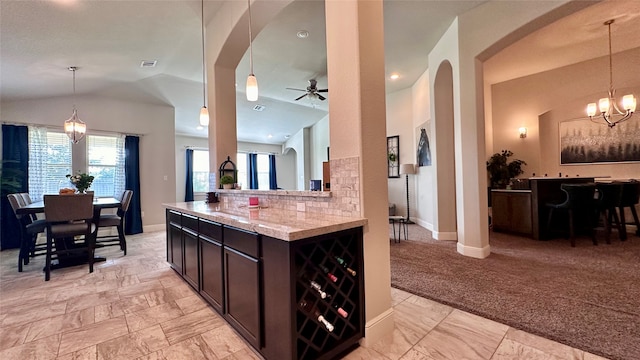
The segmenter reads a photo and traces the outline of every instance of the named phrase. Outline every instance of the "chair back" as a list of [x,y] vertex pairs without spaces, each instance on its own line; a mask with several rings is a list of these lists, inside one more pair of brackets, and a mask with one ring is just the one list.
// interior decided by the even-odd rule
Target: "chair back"
[[597,189],[599,193],[598,197],[597,202],[598,207],[602,209],[608,209],[619,206],[621,201],[622,191],[622,183],[597,183]]
[[131,190],[125,190],[122,195],[120,208],[118,212],[118,215],[122,217],[127,212],[130,205],[133,193],[133,191]]
[[23,198],[17,193],[13,193],[15,194],[8,194],[7,196],[10,204],[14,213],[18,220],[22,220],[22,219],[24,215],[21,215],[17,214],[17,210],[22,207],[26,205],[24,202]]
[[622,190],[621,201],[620,206],[625,207],[629,207],[639,203],[640,199],[640,182],[635,181],[628,182],[622,183]]
[[44,203],[45,217],[48,222],[65,222],[75,220],[85,220],[90,221],[93,217],[93,195],[89,194],[78,194],[74,195],[44,195]]
[[596,189],[595,184],[587,183],[579,183],[573,184],[561,184],[561,188],[567,195],[567,207],[573,209],[585,209],[585,210],[593,208],[595,204],[595,200],[594,198]]

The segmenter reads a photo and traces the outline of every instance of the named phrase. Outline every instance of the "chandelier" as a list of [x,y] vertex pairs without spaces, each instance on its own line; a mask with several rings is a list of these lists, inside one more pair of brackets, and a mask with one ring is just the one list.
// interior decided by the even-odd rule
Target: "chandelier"
[[78,118],[75,102],[75,73],[78,68],[74,66],[72,66],[67,69],[73,72],[73,94],[74,100],[72,116],[64,122],[64,130],[68,137],[69,137],[73,144],[77,144],[81,140],[83,139],[86,133],[86,125],[83,121]]
[[613,86],[612,55],[611,38],[611,26],[614,22],[613,18],[603,23],[608,26],[609,60],[609,80],[610,78],[608,97],[599,99],[598,105],[595,103],[589,103],[587,107],[587,114],[592,121],[596,122],[600,122],[598,117],[595,117],[597,108],[599,108],[602,118],[610,128],[621,122],[628,120],[633,114],[636,108],[636,99],[633,94],[624,95],[622,98],[622,111],[618,106],[615,96],[615,90]]

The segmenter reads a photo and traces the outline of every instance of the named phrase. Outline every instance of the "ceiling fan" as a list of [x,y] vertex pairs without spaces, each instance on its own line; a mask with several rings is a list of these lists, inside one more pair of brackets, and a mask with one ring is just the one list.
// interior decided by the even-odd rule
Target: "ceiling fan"
[[326,100],[326,97],[325,97],[318,93],[324,93],[328,92],[328,89],[317,89],[317,83],[315,79],[311,79],[307,82],[309,82],[309,86],[307,86],[306,90],[294,88],[291,88],[287,87],[286,89],[305,92],[305,94],[300,96],[294,100],[297,101],[301,99],[306,96],[308,96],[312,98],[316,97],[321,100]]

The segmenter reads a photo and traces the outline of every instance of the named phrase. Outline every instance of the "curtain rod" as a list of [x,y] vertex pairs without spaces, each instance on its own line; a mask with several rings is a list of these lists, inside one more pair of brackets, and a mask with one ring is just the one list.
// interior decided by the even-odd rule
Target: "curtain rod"
[[[5,125],[28,126],[39,127],[43,127],[48,129],[63,130],[65,129],[61,126],[29,123],[23,123],[3,121],[2,124]],[[89,125],[88,128],[88,134],[95,133],[100,133],[119,134],[127,136],[135,136],[142,137],[145,135],[143,134],[132,133],[124,132],[112,131],[96,129],[92,129]]]
[[205,147],[197,146],[185,145],[184,148],[187,149],[208,151],[209,149]]

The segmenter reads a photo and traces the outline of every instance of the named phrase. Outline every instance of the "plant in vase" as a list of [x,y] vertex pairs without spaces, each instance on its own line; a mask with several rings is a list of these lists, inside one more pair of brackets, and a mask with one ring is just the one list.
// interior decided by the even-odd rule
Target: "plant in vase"
[[493,154],[487,162],[487,168],[490,178],[490,184],[492,188],[504,188],[509,184],[511,179],[525,172],[522,168],[527,162],[518,159],[508,162],[509,157],[510,157],[514,154],[508,150],[502,150],[502,152]]
[[84,193],[91,185],[94,179],[94,176],[89,175],[85,173],[78,173],[74,175],[68,174],[66,176],[69,180],[76,188],[79,193]]
[[220,178],[220,184],[222,185],[223,189],[233,189],[234,179],[232,176],[228,175],[225,175]]

